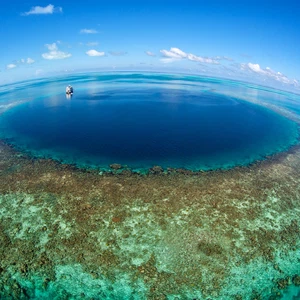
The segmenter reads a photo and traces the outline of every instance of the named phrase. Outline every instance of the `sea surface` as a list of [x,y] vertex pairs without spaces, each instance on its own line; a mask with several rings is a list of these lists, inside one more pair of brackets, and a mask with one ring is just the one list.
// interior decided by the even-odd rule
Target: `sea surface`
[[[195,170],[227,169],[236,166],[247,165],[271,155],[286,150],[297,142],[298,130],[296,123],[262,106],[245,101],[243,97],[250,89],[227,81],[187,76],[175,76],[159,74],[93,74],[62,77],[49,81],[28,82],[16,87],[13,91],[1,92],[0,103],[4,106],[8,99],[13,103],[20,100],[20,103],[2,114],[0,120],[0,137],[19,149],[36,157],[53,158],[62,162],[101,169],[108,169],[110,164],[117,163],[135,170],[146,170],[156,165],[167,167]],[[72,97],[66,97],[64,90],[68,83],[73,85],[75,92]],[[269,93],[268,98],[264,95],[263,101],[274,102],[274,93]],[[256,98],[261,101],[259,93]],[[235,96],[228,95],[231,91]]]

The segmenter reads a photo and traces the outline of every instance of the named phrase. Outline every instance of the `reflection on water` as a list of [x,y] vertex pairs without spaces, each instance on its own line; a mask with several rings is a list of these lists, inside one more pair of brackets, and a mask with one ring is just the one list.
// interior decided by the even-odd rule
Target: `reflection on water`
[[70,100],[72,98],[72,94],[66,94],[66,99]]

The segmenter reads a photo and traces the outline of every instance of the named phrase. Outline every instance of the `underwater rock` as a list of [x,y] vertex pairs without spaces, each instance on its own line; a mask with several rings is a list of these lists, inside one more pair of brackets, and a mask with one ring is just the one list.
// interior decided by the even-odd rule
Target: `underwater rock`
[[170,173],[175,173],[176,171],[176,169],[174,168],[169,167],[168,166],[167,171],[170,175]]
[[295,275],[292,280],[293,284],[296,286],[300,286],[300,275]]
[[122,170],[120,174],[126,176],[131,176],[133,173],[131,170],[127,169],[123,170]]
[[163,173],[164,170],[163,169],[161,166],[154,166],[148,170],[151,172],[149,173],[154,174],[159,174]]
[[208,256],[215,255],[221,255],[223,251],[222,247],[218,244],[214,243],[208,243],[204,241],[199,241],[198,246],[198,250],[199,250],[203,253]]
[[26,264],[22,264],[20,267],[20,272],[23,274],[27,274],[28,272],[28,265]]
[[287,287],[289,284],[289,278],[281,278],[283,279],[279,279],[277,282],[277,285],[279,289],[283,289],[287,288]]
[[121,164],[113,163],[115,164],[111,164],[110,167],[110,168],[114,170],[118,170],[122,168],[122,165]]
[[193,171],[181,168],[179,168],[175,170],[177,171],[175,172],[185,175],[193,175],[194,174]]
[[117,223],[119,223],[123,220],[121,219],[123,218],[119,217],[116,216],[112,218],[112,222]]
[[49,278],[45,278],[43,282],[43,285],[44,289],[48,289],[47,288],[51,280]]

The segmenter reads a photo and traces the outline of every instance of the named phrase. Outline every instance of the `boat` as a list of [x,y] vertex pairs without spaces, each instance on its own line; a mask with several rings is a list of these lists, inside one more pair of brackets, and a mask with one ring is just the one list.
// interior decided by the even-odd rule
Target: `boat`
[[72,95],[73,93],[73,87],[70,85],[69,84],[66,88],[66,94],[68,95]]

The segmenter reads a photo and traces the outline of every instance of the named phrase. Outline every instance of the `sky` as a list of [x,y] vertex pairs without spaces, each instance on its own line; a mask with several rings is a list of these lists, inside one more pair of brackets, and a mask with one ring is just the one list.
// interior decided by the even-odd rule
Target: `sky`
[[154,71],[172,73],[200,74],[246,81],[272,86],[281,89],[300,91],[300,1],[254,0],[212,0],[208,1],[196,0],[133,1],[117,0],[106,1],[98,0],[75,1],[53,0],[44,1],[38,0],[2,0],[0,14],[0,85],[17,81],[73,72],[98,71]]

